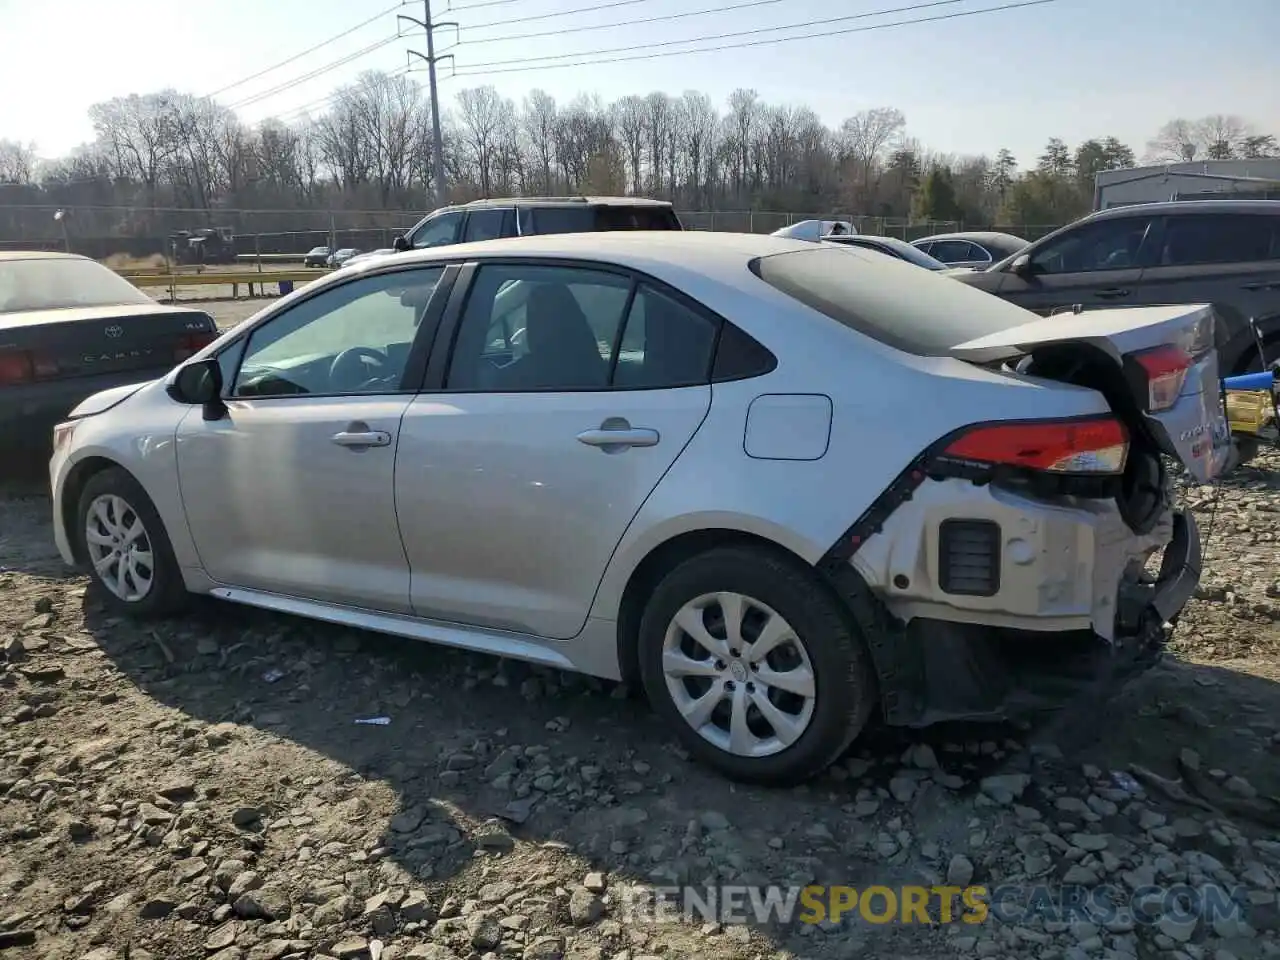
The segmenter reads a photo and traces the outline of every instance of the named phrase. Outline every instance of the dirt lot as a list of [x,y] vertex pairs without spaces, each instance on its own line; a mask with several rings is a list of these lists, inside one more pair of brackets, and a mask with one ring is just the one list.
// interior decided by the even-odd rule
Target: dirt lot
[[[554,958],[997,957],[1223,960],[1279,957],[1280,801],[1280,540],[1280,458],[1268,457],[1213,491],[1185,491],[1212,543],[1203,586],[1177,629],[1171,657],[1094,715],[1081,744],[1013,729],[947,727],[912,738],[875,730],[822,782],[785,792],[735,787],[692,765],[640,703],[607,684],[477,656],[206,602],[183,620],[146,628],[105,617],[85,579],[65,572],[52,545],[40,477],[8,482],[0,493],[0,957],[268,960],[283,958]],[[1063,884],[1125,892],[1144,885],[1221,884],[1246,901],[1244,919],[1165,916],[1157,924],[1030,916],[983,923],[871,924],[853,914],[820,924],[657,924],[632,911],[647,884],[985,884]],[[244,318],[234,304],[217,310],[224,326]]]

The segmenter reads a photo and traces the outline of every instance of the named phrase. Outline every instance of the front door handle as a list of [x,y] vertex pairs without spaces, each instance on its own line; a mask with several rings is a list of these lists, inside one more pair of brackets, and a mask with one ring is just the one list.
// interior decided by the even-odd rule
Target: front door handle
[[1095,296],[1102,299],[1113,299],[1127,297],[1131,292],[1127,289],[1123,288],[1110,288],[1094,292]]
[[608,418],[598,429],[588,430],[577,434],[578,441],[587,445],[599,448],[608,453],[618,452],[633,447],[651,447],[657,445],[661,437],[657,430],[646,428],[634,428],[623,418]]
[[391,434],[384,431],[344,431],[334,434],[331,438],[332,442],[340,446],[352,448],[384,447],[391,444]]
[[1262,291],[1274,289],[1280,287],[1280,283],[1274,282],[1255,282],[1242,285],[1241,289],[1248,291]]

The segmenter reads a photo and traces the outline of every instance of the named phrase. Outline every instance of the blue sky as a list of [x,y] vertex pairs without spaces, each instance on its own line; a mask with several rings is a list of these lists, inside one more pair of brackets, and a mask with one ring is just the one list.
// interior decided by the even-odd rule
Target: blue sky
[[[610,9],[518,23],[508,21],[597,5],[601,0],[435,0],[436,19],[458,21],[461,43],[452,49],[460,76],[442,81],[441,95],[447,104],[461,87],[491,84],[516,101],[538,86],[565,102],[581,91],[612,99],[626,94],[700,89],[721,105],[735,87],[754,87],[767,102],[810,105],[831,125],[864,108],[893,105],[905,113],[910,134],[935,151],[990,154],[1004,145],[1028,165],[1051,135],[1074,143],[1091,136],[1115,135],[1139,150],[1167,118],[1222,113],[1240,114],[1263,131],[1280,134],[1280,70],[1273,45],[1280,30],[1280,0],[1220,0],[1211,4],[1165,0],[1069,0],[978,16],[734,50],[567,68],[483,74],[477,64],[596,51],[844,17],[911,6],[914,0],[767,0],[749,8],[638,25],[626,21],[728,6],[735,0],[629,0]],[[0,0],[0,137],[35,142],[42,156],[58,155],[93,136],[86,112],[91,103],[114,96],[172,87],[198,95],[207,95],[306,49],[392,6],[394,0],[221,0],[214,4],[171,0],[162,4],[93,0]],[[421,32],[238,110],[248,122],[289,113],[316,101],[366,68],[393,70],[405,66],[407,49],[423,47]],[[395,13],[388,13],[353,34],[217,98],[230,106],[317,70],[396,33]],[[1003,5],[1011,0],[959,0],[943,5],[777,34],[838,30]],[[400,9],[421,18],[422,4],[416,0]],[[550,35],[503,41],[494,38],[530,33]],[[439,32],[441,46],[453,43],[451,31]]]

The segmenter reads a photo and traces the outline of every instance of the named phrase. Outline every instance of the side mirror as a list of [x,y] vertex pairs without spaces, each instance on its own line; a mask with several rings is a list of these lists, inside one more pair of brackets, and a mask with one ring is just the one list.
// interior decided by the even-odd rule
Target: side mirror
[[411,249],[411,246],[408,240],[403,236],[396,236],[393,242],[393,248],[399,252],[405,252]]
[[226,408],[221,398],[223,384],[220,364],[215,357],[190,363],[181,367],[167,389],[168,395],[179,403],[204,406],[204,420],[218,420],[225,414]]
[[1024,277],[1030,276],[1034,272],[1032,265],[1030,254],[1022,254],[1013,261],[1010,267],[1011,272],[1019,276]]

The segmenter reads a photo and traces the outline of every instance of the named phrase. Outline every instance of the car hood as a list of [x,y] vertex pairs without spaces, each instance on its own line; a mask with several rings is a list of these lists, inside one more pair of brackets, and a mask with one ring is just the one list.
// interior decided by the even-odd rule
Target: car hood
[[153,379],[125,385],[118,386],[101,391],[88,397],[73,409],[68,415],[67,419],[75,419],[97,415],[115,407],[135,394],[140,390],[157,381]]

